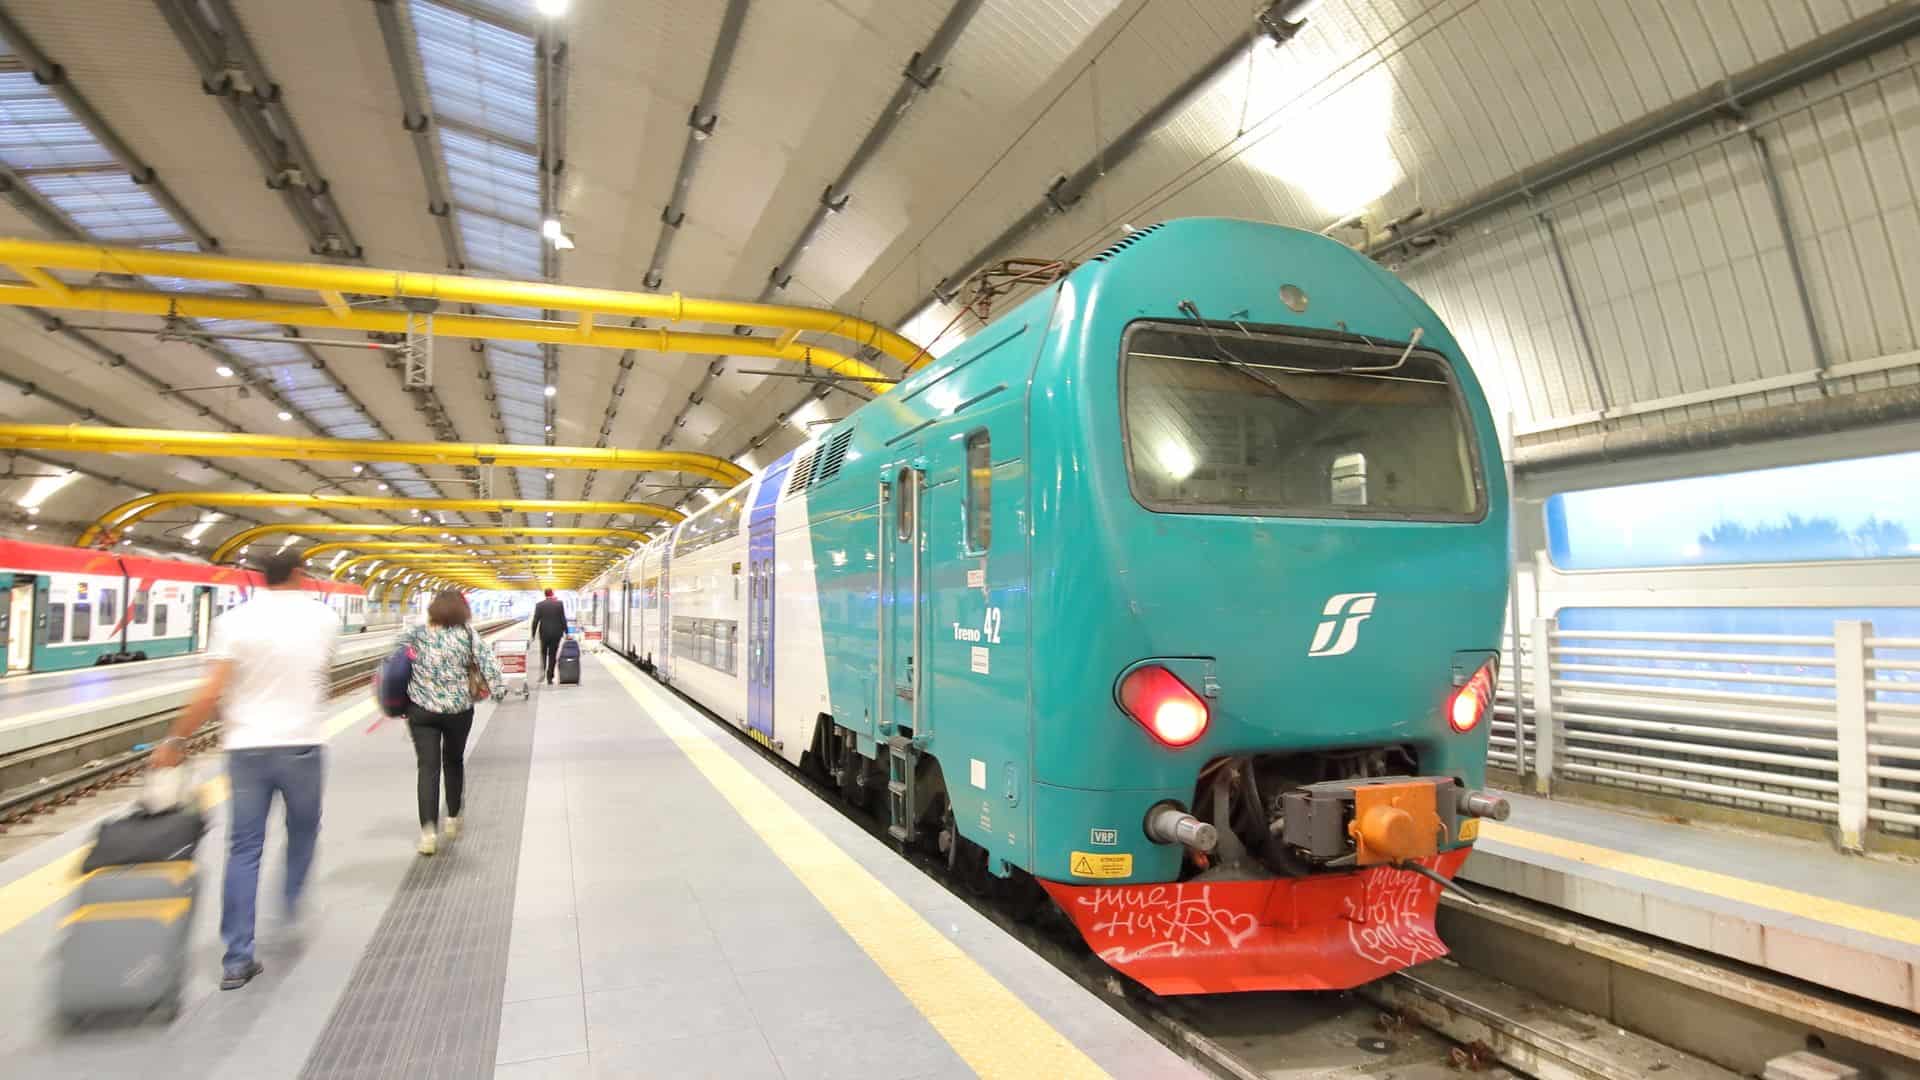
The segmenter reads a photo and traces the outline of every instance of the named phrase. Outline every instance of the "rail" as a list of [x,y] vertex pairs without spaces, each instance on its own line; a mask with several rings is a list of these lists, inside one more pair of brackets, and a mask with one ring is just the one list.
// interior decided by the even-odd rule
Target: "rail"
[[1489,763],[1523,774],[1543,793],[1564,780],[1821,823],[1836,828],[1844,847],[1859,848],[1870,833],[1920,837],[1920,638],[1876,636],[1870,620],[1835,620],[1831,634],[1722,634],[1568,628],[1555,618],[1539,618],[1517,642],[1508,634],[1490,739]]

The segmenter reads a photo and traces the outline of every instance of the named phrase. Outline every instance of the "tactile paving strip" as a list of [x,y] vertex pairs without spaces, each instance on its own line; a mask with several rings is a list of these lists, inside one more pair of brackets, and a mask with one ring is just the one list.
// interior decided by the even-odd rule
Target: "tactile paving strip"
[[533,740],[533,704],[519,701],[498,705],[466,767],[467,804],[461,836],[433,857],[416,860],[384,915],[300,1074],[303,1080],[338,1080],[380,1077],[463,1078],[492,1075],[495,1062]]

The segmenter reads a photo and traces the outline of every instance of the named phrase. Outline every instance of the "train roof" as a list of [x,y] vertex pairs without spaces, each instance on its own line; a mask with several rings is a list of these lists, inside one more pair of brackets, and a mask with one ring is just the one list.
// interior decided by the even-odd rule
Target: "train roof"
[[[163,580],[199,584],[253,588],[265,585],[260,573],[243,567],[222,566],[87,548],[0,539],[0,571],[21,571],[39,573],[112,574],[140,580]],[[309,588],[320,593],[357,595],[365,592],[360,584],[309,577]]]

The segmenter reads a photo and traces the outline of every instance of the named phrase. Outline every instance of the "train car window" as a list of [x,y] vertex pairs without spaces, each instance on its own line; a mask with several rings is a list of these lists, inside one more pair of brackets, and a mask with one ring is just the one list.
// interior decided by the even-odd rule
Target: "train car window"
[[745,501],[743,493],[720,499],[687,519],[677,528],[674,544],[674,555],[678,557],[737,536]]
[[136,592],[131,596],[132,611],[131,624],[146,625],[149,615],[150,591],[142,589]]
[[99,591],[97,603],[98,619],[101,625],[112,627],[117,620],[118,613],[117,606],[117,591],[113,589],[103,589]]
[[896,539],[902,541],[910,540],[913,536],[915,507],[917,502],[917,471],[909,467],[903,467],[897,472],[895,488],[896,510]]
[[93,620],[91,604],[77,600],[72,607],[72,616],[70,640],[74,642],[84,642],[90,640]]
[[168,621],[168,605],[163,602],[154,606],[152,613],[152,636],[157,638],[166,636]]
[[45,640],[47,644],[58,644],[65,641],[66,621],[66,605],[62,603],[49,603],[47,612],[46,636]]
[[970,433],[965,444],[966,478],[966,497],[965,510],[967,534],[967,548],[971,553],[982,554],[988,551],[991,537],[991,491],[992,469],[990,435],[986,430]]
[[1209,329],[1187,324],[1143,322],[1130,327],[1123,345],[1122,404],[1130,479],[1135,497],[1151,510],[1179,513],[1476,521],[1484,511],[1484,488],[1471,421],[1451,367],[1440,355],[1383,343],[1305,337],[1243,328]]

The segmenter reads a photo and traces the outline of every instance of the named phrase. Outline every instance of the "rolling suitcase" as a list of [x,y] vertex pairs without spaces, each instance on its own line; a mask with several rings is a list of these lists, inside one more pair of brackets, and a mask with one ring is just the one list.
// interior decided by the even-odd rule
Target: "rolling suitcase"
[[559,682],[563,684],[576,685],[580,683],[580,649],[578,641],[571,636],[561,642],[557,660]]
[[142,807],[102,824],[84,863],[73,910],[60,921],[56,957],[55,1011],[64,1022],[73,1026],[96,1014],[155,1013],[170,1021],[177,1013],[185,975],[187,942],[199,883],[193,855],[207,826],[199,809],[177,805],[184,774],[170,769],[151,772]]
[[77,1025],[92,1015],[150,1013],[170,1021],[177,1015],[185,976],[187,944],[198,887],[198,873],[190,860],[106,867],[88,874],[80,884],[74,909],[61,921],[56,961],[55,1009],[68,1025]]

